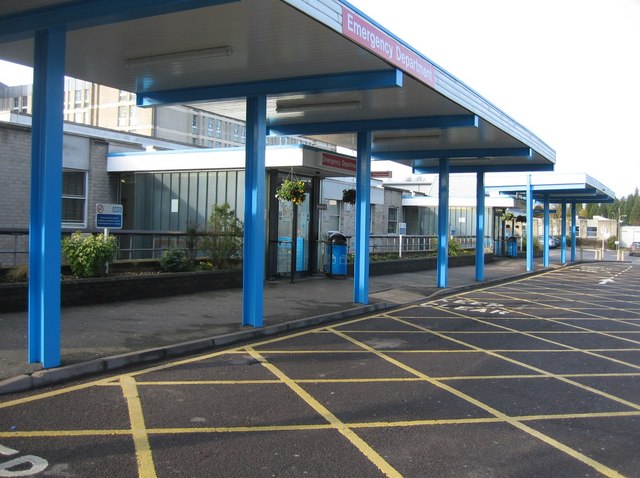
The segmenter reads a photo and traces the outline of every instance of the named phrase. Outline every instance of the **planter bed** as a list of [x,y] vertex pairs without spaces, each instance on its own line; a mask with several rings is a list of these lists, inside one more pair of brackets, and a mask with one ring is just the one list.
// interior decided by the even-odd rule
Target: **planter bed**
[[[235,269],[228,271],[208,271],[127,275],[119,275],[101,278],[64,280],[61,284],[62,306],[70,306],[143,299],[198,292],[242,287],[242,269]],[[435,269],[437,264],[435,256],[430,258],[408,259],[370,262],[370,276]],[[0,302],[2,311],[21,311],[27,309],[28,283],[8,283],[0,285]],[[475,254],[449,257],[449,267],[475,265]],[[495,260],[493,254],[485,254],[485,263]],[[348,275],[353,277],[353,264],[348,264]]]

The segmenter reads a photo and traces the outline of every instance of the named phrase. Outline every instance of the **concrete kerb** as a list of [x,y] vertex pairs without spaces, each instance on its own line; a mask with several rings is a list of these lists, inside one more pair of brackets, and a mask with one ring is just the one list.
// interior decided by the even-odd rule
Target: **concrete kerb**
[[396,304],[385,302],[378,303],[356,307],[336,312],[270,325],[257,329],[244,330],[228,334],[185,342],[134,352],[130,352],[50,369],[36,371],[31,374],[25,374],[0,381],[0,395],[27,391],[28,390],[61,383],[72,380],[143,364],[156,362],[180,356],[205,352],[262,337],[270,336],[317,325],[342,320],[348,318],[398,306]]

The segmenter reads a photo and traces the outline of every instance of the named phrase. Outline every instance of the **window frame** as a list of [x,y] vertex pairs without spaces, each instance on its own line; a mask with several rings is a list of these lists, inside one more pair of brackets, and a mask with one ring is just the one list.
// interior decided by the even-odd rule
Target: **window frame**
[[79,173],[83,175],[83,195],[78,195],[66,194],[62,191],[61,199],[64,204],[65,200],[83,201],[82,213],[83,217],[82,222],[70,222],[62,220],[62,227],[65,228],[79,228],[77,227],[86,228],[87,226],[88,191],[88,172],[84,170],[69,169],[65,168],[63,171],[63,178],[65,173]]

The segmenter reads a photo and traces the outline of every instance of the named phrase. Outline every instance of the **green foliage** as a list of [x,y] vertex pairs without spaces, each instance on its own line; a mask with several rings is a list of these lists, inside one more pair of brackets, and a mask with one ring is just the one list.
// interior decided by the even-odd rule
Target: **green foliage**
[[512,221],[515,217],[514,216],[511,212],[506,212],[501,216],[501,220],[504,222]]
[[[533,237],[533,248],[534,254],[538,254],[542,253],[543,247],[542,242],[537,237]],[[526,250],[527,240],[527,235],[523,236],[522,245],[523,249]]]
[[209,221],[209,228],[204,239],[204,247],[211,262],[215,268],[220,269],[228,268],[232,265],[234,260],[241,257],[244,231],[243,223],[235,215],[235,211],[230,209],[228,202],[221,205],[216,205],[212,207],[212,212]]
[[203,262],[199,262],[197,268],[202,271],[209,271],[214,269],[214,265],[212,262],[206,261],[201,261]]
[[462,249],[460,243],[453,238],[450,238],[448,242],[448,255],[451,256],[458,256],[462,253]]
[[188,260],[192,263],[196,260],[197,253],[200,240],[200,225],[196,221],[188,220],[186,226],[186,230],[187,234],[186,241],[186,248],[185,253]]
[[162,257],[160,260],[160,268],[165,272],[181,272],[190,270],[192,267],[192,262],[188,258],[186,253],[181,249],[170,249],[164,252]]
[[618,237],[614,235],[613,235],[609,237],[606,242],[606,248],[609,250],[616,250],[617,248],[616,241],[618,241]]
[[62,251],[67,260],[74,275],[84,278],[89,277],[97,277],[105,274],[105,265],[112,262],[116,253],[118,248],[116,238],[113,236],[106,237],[92,234],[84,235],[77,231],[69,237],[65,238],[62,242]]
[[352,188],[351,189],[347,189],[343,190],[343,202],[351,204],[355,204],[356,200],[356,190]]
[[289,201],[297,205],[299,205],[303,203],[305,199],[305,183],[301,180],[293,180],[287,178],[281,183],[276,192],[276,197],[281,200],[285,201]]
[[28,265],[23,265],[21,266],[17,266],[8,270],[5,275],[5,280],[8,282],[28,282]]

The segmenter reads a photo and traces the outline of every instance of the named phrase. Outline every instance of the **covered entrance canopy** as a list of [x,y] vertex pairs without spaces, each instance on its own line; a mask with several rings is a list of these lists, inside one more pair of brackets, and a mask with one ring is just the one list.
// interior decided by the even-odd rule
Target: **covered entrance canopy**
[[[527,218],[527,224],[532,224],[534,200],[543,203],[544,230],[543,237],[543,264],[546,268],[549,264],[549,204],[561,204],[562,227],[561,236],[561,262],[566,264],[566,224],[567,204],[571,204],[571,261],[576,261],[576,204],[591,203],[607,203],[615,201],[615,193],[601,183],[584,173],[567,174],[555,173],[537,173],[535,174],[505,175],[497,175],[489,180],[486,187],[487,191],[496,191],[508,195],[525,197],[527,202],[526,214]],[[532,227],[527,227],[527,270],[533,270],[533,235]]]
[[[243,323],[262,325],[262,272],[264,268],[264,133],[306,135],[357,151],[356,248],[354,302],[368,302],[369,175],[371,157],[396,160],[413,166],[416,171],[440,173],[440,209],[447,210],[448,172],[478,172],[478,211],[483,211],[483,174],[487,171],[529,171],[552,170],[556,156],[551,148],[480,95],[342,0],[21,0],[0,3],[0,58],[34,66],[34,128],[32,184],[30,323],[37,336],[59,335],[59,208],[60,186],[63,86],[63,74],[137,93],[140,106],[199,102],[198,107],[247,121],[246,221]],[[438,286],[446,287],[447,225],[439,224],[439,261]],[[30,353],[30,360],[56,363],[57,356],[39,349]],[[31,346],[56,350],[60,344],[44,339]],[[482,261],[478,261],[477,279],[483,278]]]

